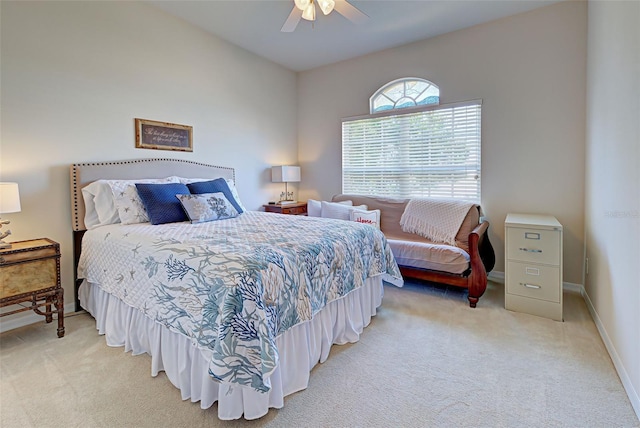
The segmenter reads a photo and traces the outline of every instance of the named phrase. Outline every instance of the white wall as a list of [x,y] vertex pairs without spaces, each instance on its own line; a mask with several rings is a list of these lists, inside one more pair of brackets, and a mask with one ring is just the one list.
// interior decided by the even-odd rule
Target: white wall
[[[157,157],[170,157],[235,167],[239,195],[249,209],[256,209],[279,194],[281,186],[270,183],[269,166],[280,163],[296,163],[297,157],[296,74],[246,51],[229,44],[157,9],[138,2],[2,2],[1,7],[1,147],[0,180],[19,182],[23,212],[2,216],[11,220],[12,240],[48,237],[60,243],[62,250],[62,278],[67,303],[73,302],[72,240],[69,193],[69,167],[71,163]],[[135,148],[134,117],[193,126],[194,152],[186,153]]]
[[508,212],[548,213],[556,216],[564,226],[564,281],[582,284],[583,249],[586,24],[586,2],[564,2],[423,41],[300,73],[298,83],[298,118],[299,158],[302,169],[301,198],[326,198],[341,192],[341,118],[368,114],[368,98],[384,84],[395,79],[408,76],[426,78],[440,87],[442,103],[482,98],[482,204],[491,224],[491,239],[496,251],[496,271],[504,271],[504,220]]
[[638,274],[640,259],[640,16],[640,2],[610,1],[590,1],[589,5],[587,126],[586,161],[586,242],[589,271],[585,278],[586,300],[636,412],[640,416],[640,280]]

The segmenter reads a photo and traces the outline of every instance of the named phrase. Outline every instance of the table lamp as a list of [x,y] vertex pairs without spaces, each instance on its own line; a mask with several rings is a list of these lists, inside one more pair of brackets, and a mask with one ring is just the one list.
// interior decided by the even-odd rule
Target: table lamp
[[[0,214],[5,213],[21,212],[18,184],[11,182],[0,182]],[[11,244],[4,242],[4,239],[11,234],[10,229],[0,233],[0,249],[11,248]],[[11,222],[8,220],[0,220],[0,227]]]
[[288,204],[297,203],[293,199],[293,192],[288,192],[287,184],[290,182],[300,182],[300,166],[273,166],[272,169],[272,182],[285,183],[285,192],[281,193],[279,204]]

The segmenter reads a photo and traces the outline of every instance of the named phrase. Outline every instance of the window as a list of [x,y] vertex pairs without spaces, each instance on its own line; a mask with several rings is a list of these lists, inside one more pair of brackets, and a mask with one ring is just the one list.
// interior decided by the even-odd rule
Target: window
[[[401,79],[387,84],[371,97],[371,112],[382,111],[365,117],[344,119],[342,125],[343,157],[343,193],[401,197],[406,198],[417,197],[456,198],[480,202],[481,101],[475,101],[444,105],[425,105],[429,97],[439,103],[439,89],[429,81]],[[405,111],[398,111],[408,107],[414,107]],[[410,106],[409,98],[415,103]],[[395,105],[389,108],[391,101]]]
[[464,199],[480,203],[480,136],[481,100],[439,106],[440,90],[432,82],[420,79],[400,79],[389,83],[378,90],[370,99],[371,116],[343,119],[342,124],[342,192],[350,194],[387,196],[404,198],[419,197],[450,198]]
[[439,88],[427,80],[414,78],[406,78],[393,81],[380,88],[370,99],[370,113],[374,113],[388,110],[406,108],[426,105],[439,104]]

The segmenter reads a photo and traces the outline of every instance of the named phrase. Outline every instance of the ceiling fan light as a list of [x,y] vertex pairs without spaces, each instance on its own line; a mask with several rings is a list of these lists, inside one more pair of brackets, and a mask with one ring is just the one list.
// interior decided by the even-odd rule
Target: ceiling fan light
[[318,3],[320,8],[324,14],[324,15],[328,15],[334,9],[335,5],[335,1],[333,0],[319,0]]
[[303,11],[312,3],[312,0],[294,0],[295,6],[299,9]]
[[312,1],[303,11],[302,14],[302,18],[309,21],[315,21],[316,17],[316,13],[315,6]]

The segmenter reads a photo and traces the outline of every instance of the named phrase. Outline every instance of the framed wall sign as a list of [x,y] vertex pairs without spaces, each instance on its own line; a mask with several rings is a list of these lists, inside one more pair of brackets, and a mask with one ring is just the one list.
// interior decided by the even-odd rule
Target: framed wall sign
[[193,131],[192,126],[183,125],[135,118],[135,122],[136,148],[156,149],[193,152]]

